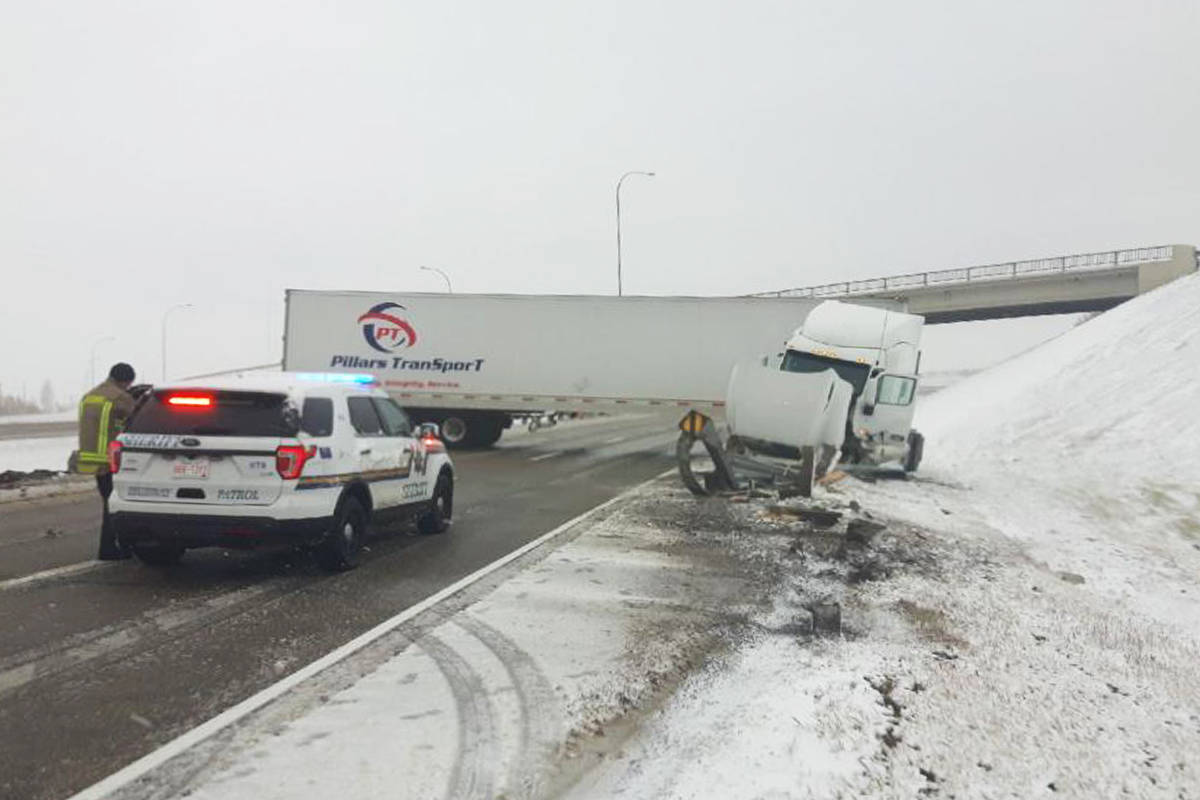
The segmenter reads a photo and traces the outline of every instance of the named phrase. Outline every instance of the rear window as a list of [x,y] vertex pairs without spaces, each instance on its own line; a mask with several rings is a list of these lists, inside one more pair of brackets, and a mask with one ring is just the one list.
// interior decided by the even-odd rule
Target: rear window
[[296,435],[300,427],[299,415],[284,394],[240,391],[160,390],[147,397],[125,426],[125,432],[185,435],[253,436],[291,437]]

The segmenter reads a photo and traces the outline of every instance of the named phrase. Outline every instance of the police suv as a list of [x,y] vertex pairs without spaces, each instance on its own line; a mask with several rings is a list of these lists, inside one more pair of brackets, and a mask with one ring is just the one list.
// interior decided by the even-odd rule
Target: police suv
[[404,411],[367,375],[287,373],[225,380],[216,383],[158,387],[143,397],[120,436],[108,446],[115,487],[109,505],[119,541],[147,564],[166,565],[178,562],[186,549],[209,546],[240,548],[285,544],[311,547],[320,565],[332,571],[355,566],[369,522],[415,520],[421,533],[438,534],[450,527],[455,471],[433,424],[414,429]]

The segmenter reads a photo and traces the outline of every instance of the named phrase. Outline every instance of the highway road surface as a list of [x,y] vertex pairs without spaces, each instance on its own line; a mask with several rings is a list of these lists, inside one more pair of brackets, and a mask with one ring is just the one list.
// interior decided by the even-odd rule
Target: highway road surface
[[76,421],[25,422],[17,423],[5,423],[0,417],[0,440],[36,438],[67,436],[75,434],[79,428]]
[[[671,467],[674,418],[632,416],[575,421],[534,433],[509,435],[491,450],[455,454],[458,471],[454,526],[447,535],[424,537],[403,529],[379,532],[357,570],[337,575],[324,574],[301,553],[190,551],[180,566],[158,570],[133,561],[86,564],[95,554],[100,503],[93,492],[0,505],[0,731],[0,798],[35,800],[67,797],[448,585],[626,489]],[[27,577],[58,568],[47,577]]]

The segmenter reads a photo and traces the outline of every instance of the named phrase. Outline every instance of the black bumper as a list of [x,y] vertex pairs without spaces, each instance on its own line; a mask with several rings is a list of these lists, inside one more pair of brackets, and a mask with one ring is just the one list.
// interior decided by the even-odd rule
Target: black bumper
[[278,520],[273,518],[167,514],[135,512],[117,512],[112,515],[111,521],[122,545],[126,546],[140,542],[154,542],[184,546],[189,548],[218,547],[243,549],[261,547],[308,545],[320,542],[332,528],[333,517],[292,520]]

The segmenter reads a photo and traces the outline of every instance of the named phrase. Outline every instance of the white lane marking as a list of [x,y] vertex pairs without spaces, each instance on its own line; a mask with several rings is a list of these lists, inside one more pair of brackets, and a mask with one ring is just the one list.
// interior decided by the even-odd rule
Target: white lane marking
[[533,457],[528,460],[535,462],[540,461],[554,457],[560,455],[562,455],[563,451],[553,451],[534,457]]
[[72,796],[71,800],[98,800],[124,787],[175,757],[266,705],[300,684],[360,650],[406,622],[586,520],[674,471],[673,467],[571,519],[552,530],[379,624],[347,643],[178,737],[123,768]]
[[107,561],[91,560],[46,570],[16,578],[0,581],[0,591],[26,586],[48,580],[74,574],[85,572],[108,565]]
[[626,441],[627,437],[623,436],[619,436],[603,441],[602,444],[606,445],[618,443]]

